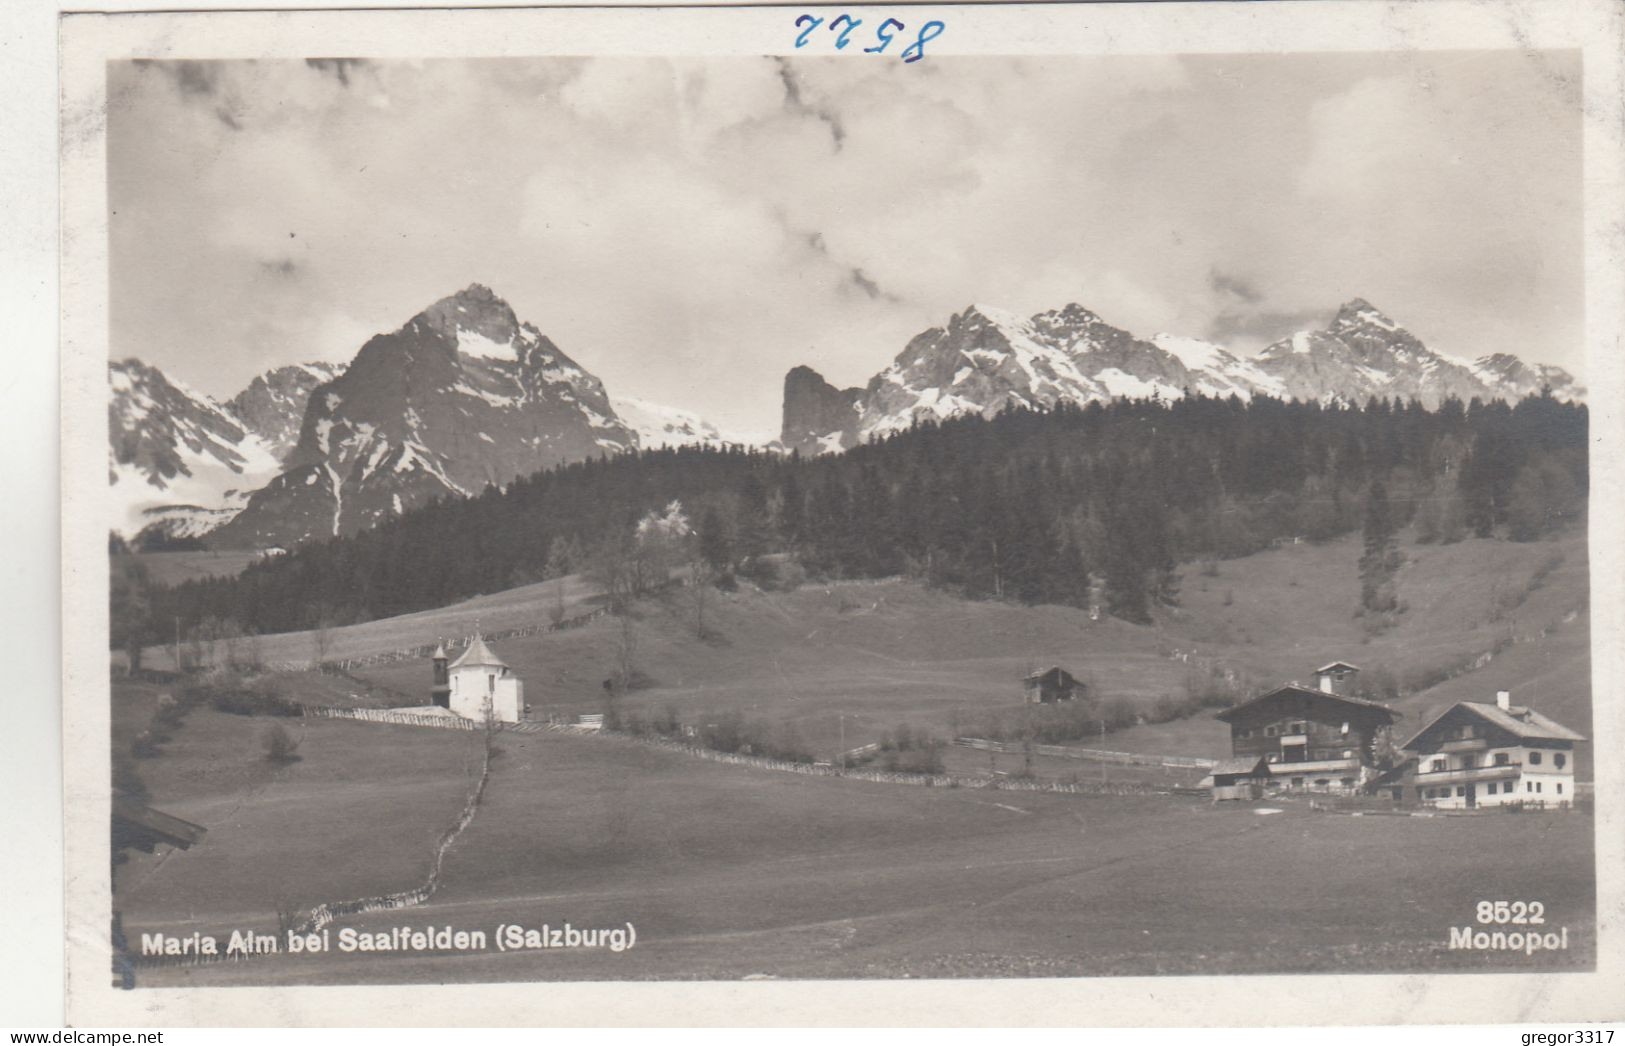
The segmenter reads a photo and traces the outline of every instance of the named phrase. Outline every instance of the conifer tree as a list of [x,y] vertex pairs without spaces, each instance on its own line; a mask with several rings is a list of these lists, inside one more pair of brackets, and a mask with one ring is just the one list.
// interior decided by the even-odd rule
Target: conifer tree
[[1368,489],[1363,532],[1363,552],[1359,565],[1361,584],[1361,609],[1368,614],[1389,613],[1398,608],[1394,580],[1401,560],[1395,542],[1395,527],[1384,481],[1378,478],[1373,480]]

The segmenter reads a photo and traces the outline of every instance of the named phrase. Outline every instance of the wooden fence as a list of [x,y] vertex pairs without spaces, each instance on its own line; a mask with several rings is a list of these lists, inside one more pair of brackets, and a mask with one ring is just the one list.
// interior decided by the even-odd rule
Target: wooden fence
[[320,706],[304,706],[304,715],[310,718],[345,719],[401,725],[424,726],[446,729],[471,730],[479,729],[483,723],[454,714],[438,715],[406,712],[390,709],[344,708]]
[[[1040,744],[1035,744],[1031,746],[1031,754],[1119,764],[1123,765],[1154,766],[1181,769],[1211,769],[1218,762],[1211,758],[1134,753]],[[1028,750],[1024,744],[1000,742],[977,738],[959,737],[953,742],[958,746],[1001,753],[1023,754]]]

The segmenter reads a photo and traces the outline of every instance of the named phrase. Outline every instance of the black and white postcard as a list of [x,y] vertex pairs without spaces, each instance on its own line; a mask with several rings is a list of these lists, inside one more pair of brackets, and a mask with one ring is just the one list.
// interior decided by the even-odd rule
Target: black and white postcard
[[1621,899],[1618,483],[1621,305],[1620,8],[1606,3],[1337,3],[541,9],[75,15],[63,19],[64,515],[70,1015],[97,1024],[617,1021],[602,1003],[630,991],[675,1019],[737,1023],[1016,1019],[1113,1024],[1329,1024],[1619,1017]]

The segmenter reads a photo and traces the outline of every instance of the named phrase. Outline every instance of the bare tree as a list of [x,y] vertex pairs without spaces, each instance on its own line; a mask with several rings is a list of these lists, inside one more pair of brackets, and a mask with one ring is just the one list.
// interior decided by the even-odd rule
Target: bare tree
[[634,621],[630,614],[621,615],[616,651],[617,665],[612,690],[618,696],[630,690],[638,670],[637,665],[638,636]]
[[316,619],[311,631],[314,656],[318,666],[327,660],[332,644],[331,630],[336,623],[336,616],[330,607],[322,606],[317,608]]
[[689,597],[694,610],[696,635],[702,640],[708,638],[710,633],[707,627],[705,617],[706,607],[717,578],[716,570],[706,558],[698,553],[698,543],[691,543],[691,553],[688,564],[689,570]]

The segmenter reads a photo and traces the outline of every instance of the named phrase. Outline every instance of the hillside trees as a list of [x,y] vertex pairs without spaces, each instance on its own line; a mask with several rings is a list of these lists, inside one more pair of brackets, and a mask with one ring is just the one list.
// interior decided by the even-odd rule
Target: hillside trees
[[1508,492],[1506,511],[1509,537],[1516,541],[1534,541],[1578,518],[1582,501],[1579,487],[1569,470],[1549,454],[1535,454],[1519,469]]
[[132,675],[140,670],[143,647],[154,641],[154,627],[151,592],[152,584],[146,566],[131,556],[121,552],[110,556],[110,644],[112,649],[124,651],[127,656],[127,671]]
[[1385,483],[1380,477],[1372,480],[1367,492],[1363,533],[1363,553],[1359,562],[1359,573],[1361,584],[1360,608],[1362,613],[1373,615],[1390,614],[1398,609],[1395,579],[1401,560],[1395,541],[1396,527]]

